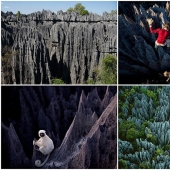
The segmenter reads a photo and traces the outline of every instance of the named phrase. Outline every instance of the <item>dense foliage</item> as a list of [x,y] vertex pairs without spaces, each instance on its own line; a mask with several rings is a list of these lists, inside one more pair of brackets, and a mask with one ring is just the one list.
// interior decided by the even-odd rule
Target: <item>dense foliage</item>
[[106,56],[107,57],[103,59],[102,64],[102,70],[101,77],[102,83],[107,84],[116,84],[117,80],[117,61],[116,57],[112,56],[114,55],[107,54]]
[[116,84],[117,82],[117,58],[115,56],[108,54],[106,54],[106,57],[102,60],[102,64],[101,69],[99,68],[94,68],[93,72],[94,74],[93,79],[91,78],[87,80],[87,83],[90,84]]
[[78,3],[73,7],[75,8],[70,7],[67,11],[68,12],[77,12],[81,15],[88,15],[89,14],[88,10],[86,10],[84,6],[80,3]]
[[170,169],[170,86],[159,87],[151,86],[142,86],[140,87],[136,86],[132,87],[128,86],[128,87],[124,86],[119,88],[119,168],[144,169],[150,168],[155,169]]

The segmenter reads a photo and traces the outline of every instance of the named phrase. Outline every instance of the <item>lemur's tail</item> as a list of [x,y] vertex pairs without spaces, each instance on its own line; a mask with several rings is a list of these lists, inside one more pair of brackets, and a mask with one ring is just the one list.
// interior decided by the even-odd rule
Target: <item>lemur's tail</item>
[[36,159],[35,164],[37,167],[41,167],[44,166],[46,162],[47,162],[50,155],[49,153],[48,155],[43,163],[41,163],[41,160],[37,160]]

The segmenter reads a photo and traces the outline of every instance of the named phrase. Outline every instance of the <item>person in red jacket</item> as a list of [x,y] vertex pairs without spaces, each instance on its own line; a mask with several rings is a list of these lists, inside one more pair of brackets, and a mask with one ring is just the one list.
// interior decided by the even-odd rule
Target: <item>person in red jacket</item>
[[152,28],[152,24],[153,20],[151,19],[149,19],[147,20],[150,26],[150,32],[153,33],[157,33],[158,35],[158,36],[155,42],[155,48],[157,48],[157,46],[164,46],[166,45],[166,41],[167,39],[170,35],[170,29],[169,31],[170,27],[170,25],[167,21],[165,24],[164,23],[162,29],[160,28],[154,29]]

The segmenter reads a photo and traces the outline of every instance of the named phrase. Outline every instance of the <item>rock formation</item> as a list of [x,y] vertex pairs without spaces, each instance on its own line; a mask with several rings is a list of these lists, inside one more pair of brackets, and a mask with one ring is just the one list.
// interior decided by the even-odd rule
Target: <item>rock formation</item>
[[32,145],[34,137],[38,139],[38,132],[40,129],[44,129],[53,141],[55,148],[53,152],[52,152],[48,161],[42,168],[73,168],[116,168],[117,158],[117,102],[116,87],[94,87],[90,86],[86,87],[20,87],[13,87],[3,86],[2,89],[2,130],[2,168],[35,168],[35,160],[39,159],[44,161],[45,157]]
[[[56,14],[50,11],[43,10],[42,12],[37,12],[27,15],[23,15],[19,18],[11,12],[5,13],[1,12],[2,27],[1,42],[3,48],[5,45],[10,46],[13,48],[11,84],[50,84],[52,78],[60,78],[66,83],[70,84],[85,83],[87,79],[93,77],[93,68],[100,65],[102,60],[106,55],[106,53],[110,53],[116,56],[117,50],[117,16],[109,14],[105,12],[102,16],[95,14],[90,14],[85,16],[81,16],[77,13],[69,13],[60,11]],[[4,77],[2,71],[2,83],[6,83]]]
[[[165,49],[159,46],[157,51],[155,50],[154,45],[156,38],[157,34],[150,34],[149,26],[146,19],[151,18],[154,20],[153,28],[162,28],[162,23],[166,22],[170,22],[169,14],[169,10],[170,2],[152,2],[144,4],[125,2],[119,2],[119,10],[120,14],[118,19],[119,21],[119,83],[127,84],[132,83],[152,83],[150,84],[166,83],[166,78],[164,78],[162,73],[165,71],[170,70],[170,48]],[[155,3],[155,5],[152,4]]]

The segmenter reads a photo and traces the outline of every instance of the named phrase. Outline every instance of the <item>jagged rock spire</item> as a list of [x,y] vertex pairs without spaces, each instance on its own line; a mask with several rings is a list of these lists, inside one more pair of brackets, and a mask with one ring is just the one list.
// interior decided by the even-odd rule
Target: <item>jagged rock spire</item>
[[2,122],[2,132],[4,132],[4,139],[2,139],[2,144],[3,144],[5,148],[3,149],[2,147],[2,153],[5,152],[7,152],[9,154],[8,157],[9,160],[6,161],[9,162],[10,165],[7,165],[14,168],[22,168],[27,167],[27,168],[31,167],[30,161],[29,160],[26,156],[23,149],[22,145],[17,135],[12,123],[11,123],[9,128],[5,127],[5,126]]

